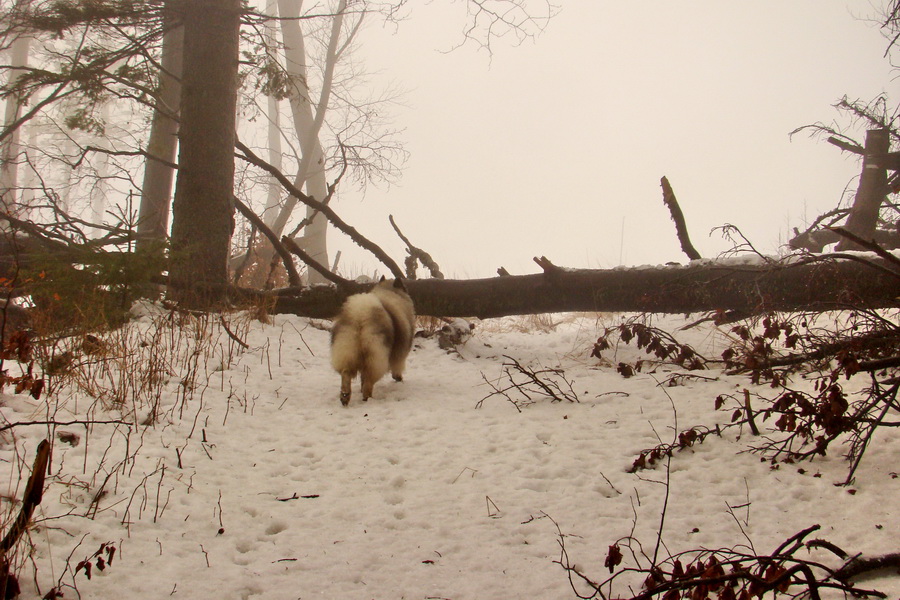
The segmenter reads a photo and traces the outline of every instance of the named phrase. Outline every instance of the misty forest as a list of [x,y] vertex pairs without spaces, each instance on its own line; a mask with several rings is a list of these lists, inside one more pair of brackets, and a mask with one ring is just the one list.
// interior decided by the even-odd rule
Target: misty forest
[[[398,99],[366,82],[360,33],[367,27],[416,27],[414,3],[401,0],[0,0],[0,291],[0,482],[0,593],[3,598],[632,598],[641,600],[900,597],[900,430],[900,213],[900,108],[887,94],[864,100],[821,98],[823,110],[793,131],[857,162],[858,170],[838,205],[794,230],[777,253],[764,252],[735,225],[721,224],[732,249],[714,257],[697,252],[676,185],[659,173],[659,204],[683,253],[656,267],[572,268],[536,251],[532,272],[471,279],[444,276],[441,256],[401,227],[410,215],[381,213],[407,251],[391,257],[369,224],[342,217],[342,193],[397,180],[411,151],[384,109]],[[345,392],[330,359],[332,322],[349,327],[347,298],[369,292],[382,276],[400,281],[415,309],[409,364],[403,377],[376,377],[370,399]],[[546,0],[434,0],[457,5],[459,47],[537,45],[566,3]],[[884,62],[900,57],[900,1],[882,0],[869,6],[872,35],[883,36]],[[343,267],[334,240],[349,241],[371,257],[370,273]],[[388,309],[378,334],[390,345],[402,319]],[[359,342],[361,362],[376,352]],[[497,222],[498,237],[515,234]]]

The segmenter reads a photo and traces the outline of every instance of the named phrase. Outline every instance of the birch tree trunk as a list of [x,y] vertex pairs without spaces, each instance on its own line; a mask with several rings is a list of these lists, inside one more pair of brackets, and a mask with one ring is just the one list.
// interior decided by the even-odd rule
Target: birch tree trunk
[[[0,207],[9,214],[16,217],[19,212],[19,204],[16,197],[19,191],[18,178],[18,165],[20,158],[20,142],[21,126],[8,136],[0,148]],[[32,38],[28,36],[21,36],[13,42],[10,50],[11,78],[11,84],[25,72],[16,70],[27,67]],[[4,117],[4,125],[9,125],[15,122],[20,116],[23,103],[17,95],[12,95],[7,98]]]
[[[268,122],[267,133],[268,162],[281,173],[283,169],[283,163],[280,102],[273,93],[267,97],[267,107],[266,114]],[[270,270],[269,266],[274,256],[274,249],[266,237],[259,234],[256,248],[248,248],[249,253],[256,253],[258,265],[250,281],[251,287],[261,288],[266,285]],[[263,223],[271,228],[277,218],[284,190],[275,177],[270,174],[267,179],[267,195],[265,207],[261,216]],[[273,56],[272,60],[276,60],[277,32],[274,21],[267,20],[264,29],[264,39]],[[276,18],[278,13],[276,0],[267,0],[265,14]]]
[[[267,100],[267,115],[268,119],[267,140],[269,155],[269,163],[282,172],[283,159],[282,152],[280,101],[273,95],[269,95]],[[261,216],[264,223],[271,226],[275,221],[283,191],[275,177],[270,175],[268,179],[266,206]],[[266,44],[274,54],[277,43],[277,33],[275,24],[271,21],[266,21],[264,32]],[[265,15],[278,16],[277,0],[267,0],[265,11]]]
[[234,227],[234,162],[236,103],[237,96],[241,0],[193,0],[184,4],[184,56],[182,88],[179,163],[172,217],[172,251],[169,274],[171,296],[186,307],[199,309],[210,309],[224,299],[231,237]]
[[[108,203],[110,186],[108,181],[109,175],[109,154],[100,152],[94,160],[94,167],[96,174],[96,183],[90,188],[90,222],[101,226],[104,220]],[[101,122],[109,122],[110,112],[110,103],[104,103],[101,108]],[[92,144],[100,149],[108,146],[108,139],[99,135]],[[99,230],[92,228],[87,231],[89,236],[95,235]]]
[[[340,0],[333,17],[320,96],[314,112],[308,81],[307,60],[304,40],[298,18],[303,0],[277,0],[285,49],[286,67],[296,85],[295,93],[290,96],[291,111],[301,148],[302,157],[294,183],[298,189],[305,185],[307,194],[320,201],[324,200],[328,193],[324,161],[324,155],[320,141],[320,134],[330,99],[336,63],[339,55],[338,48],[347,0]],[[308,208],[306,217],[312,221],[305,226],[303,249],[321,264],[328,266],[326,232],[328,221]],[[281,211],[270,226],[277,235],[281,235],[297,203],[295,198],[289,197]],[[309,270],[309,283],[324,283],[325,279],[313,270]]]
[[137,247],[138,251],[151,249],[160,250],[167,237],[169,228],[169,214],[175,170],[169,164],[176,162],[178,145],[178,119],[181,99],[181,79],[183,67],[184,29],[179,18],[170,11],[167,15],[166,30],[164,34],[159,78],[158,101],[159,105],[153,113],[147,151],[152,158],[147,158],[144,171],[137,229],[138,236]]
[[[283,159],[281,137],[281,118],[278,99],[271,95],[268,99],[267,113],[268,119],[267,142],[269,154],[269,163],[281,172],[283,165]],[[278,215],[281,198],[284,194],[283,189],[275,178],[270,176],[267,187],[267,199],[262,218],[265,223],[273,223]]]

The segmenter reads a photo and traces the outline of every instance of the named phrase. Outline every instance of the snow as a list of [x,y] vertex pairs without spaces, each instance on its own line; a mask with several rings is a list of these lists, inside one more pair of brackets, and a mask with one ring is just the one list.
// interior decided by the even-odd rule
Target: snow
[[[637,359],[641,351],[622,344],[600,362],[589,353],[604,326],[620,323],[623,315],[562,315],[478,322],[472,336],[456,350],[439,349],[437,337],[416,339],[404,382],[382,379],[372,400],[340,406],[338,377],[329,366],[327,323],[281,314],[265,325],[243,314],[208,320],[184,318],[176,329],[167,329],[168,312],[145,304],[127,329],[106,339],[129,339],[132,355],[118,354],[111,340],[107,358],[140,367],[147,389],[131,387],[117,397],[70,387],[49,404],[22,394],[0,396],[3,423],[113,418],[146,423],[137,429],[119,425],[57,425],[48,485],[29,536],[34,551],[22,568],[23,598],[38,597],[59,584],[66,598],[369,599],[574,598],[560,560],[560,530],[570,560],[594,579],[604,578],[603,562],[610,544],[631,533],[652,553],[669,489],[662,537],[665,552],[749,545],[764,554],[809,525],[821,524],[820,536],[849,551],[874,555],[897,551],[900,431],[879,431],[850,488],[833,485],[846,477],[848,465],[839,454],[774,470],[747,450],[749,439],[727,434],[678,453],[666,468],[628,473],[636,454],[691,426],[729,422],[730,411],[714,411],[715,396],[752,387],[746,378],[710,370],[673,386],[659,385],[681,369],[666,366],[625,379],[615,372],[616,361]],[[490,388],[502,381],[504,355],[532,368],[560,368],[578,396],[579,402],[540,400],[518,408]],[[0,439],[0,456],[9,473],[3,515],[12,513],[9,497],[21,497],[36,446],[48,433],[46,425],[22,425],[7,430]],[[710,324],[676,334],[708,356],[718,356],[727,339]],[[77,563],[90,558],[105,542],[118,549],[112,563],[88,579]],[[96,386],[124,390],[92,357],[81,357],[82,370],[94,369]],[[865,583],[900,598],[900,575]],[[667,316],[653,325],[674,333],[686,320]],[[831,554],[818,551],[803,555],[836,567],[841,563]],[[57,438],[63,432],[77,436],[71,444]]]

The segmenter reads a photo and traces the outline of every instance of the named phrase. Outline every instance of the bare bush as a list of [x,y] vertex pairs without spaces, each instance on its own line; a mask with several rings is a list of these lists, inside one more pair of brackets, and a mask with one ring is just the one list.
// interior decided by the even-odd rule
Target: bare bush
[[[694,426],[681,432],[673,443],[642,450],[633,463],[631,471],[652,467],[661,459],[732,427],[745,428],[762,440],[751,444],[751,449],[776,466],[782,462],[790,463],[825,455],[834,442],[843,442],[847,448],[846,457],[851,464],[845,485],[852,483],[854,474],[877,428],[900,426],[894,417],[900,412],[900,327],[897,313],[864,309],[853,309],[836,313],[769,314],[732,325],[728,331],[733,343],[722,353],[722,363],[729,374],[745,373],[753,386],[767,385],[776,392],[771,396],[745,389],[742,393],[719,395],[715,400],[715,409],[730,411],[731,419],[723,424]],[[688,346],[682,345],[666,332],[633,321],[614,328],[607,328],[594,347],[592,356],[600,358],[605,350],[612,348],[614,336],[624,343],[633,343],[657,359],[689,368],[705,367],[709,361]],[[624,377],[630,377],[643,370],[643,360],[633,364],[619,363],[617,370]],[[804,377],[803,386],[791,384],[798,374]],[[855,381],[861,376],[869,379],[862,387]],[[771,423],[769,430],[761,431],[761,425]],[[847,385],[852,379],[859,390]]]
[[480,408],[487,399],[496,396],[501,396],[511,403],[520,413],[523,408],[541,400],[549,400],[553,402],[579,402],[578,397],[572,386],[572,382],[566,379],[564,370],[557,368],[532,368],[524,366],[518,360],[504,354],[505,361],[502,365],[502,373],[499,379],[493,381],[482,375],[485,382],[493,391],[483,398],[476,404],[476,408]]
[[[249,346],[245,340],[253,313],[210,314],[186,312],[150,303],[137,305],[130,323],[122,327],[55,336],[11,335],[0,358],[0,387],[12,388],[18,395],[11,399],[17,409],[0,405],[0,451],[13,465],[13,489],[49,489],[60,504],[44,508],[38,521],[24,516],[20,526],[6,526],[4,539],[10,539],[2,554],[8,587],[30,577],[37,581],[46,559],[54,554],[37,549],[52,542],[45,536],[31,536],[32,529],[45,527],[46,522],[67,522],[66,518],[93,519],[101,512],[117,505],[126,529],[139,519],[162,519],[171,495],[178,489],[189,489],[190,483],[182,480],[181,457],[190,443],[201,444],[192,428],[185,439],[173,440],[175,465],[168,465],[169,459],[146,459],[142,455],[148,432],[165,430],[165,423],[193,418],[195,424],[205,407],[205,394],[210,387],[226,392],[226,371]],[[77,588],[76,579],[90,578],[92,571],[108,569],[118,546],[113,543],[102,544],[99,551],[77,559],[77,544],[46,597],[60,597]],[[32,471],[26,459],[35,428],[46,432],[47,447],[55,450],[40,484],[25,485]],[[81,465],[66,462],[67,449],[78,446],[85,456]],[[3,507],[4,522],[13,524],[15,503]],[[23,411],[46,415],[38,419],[22,419]]]

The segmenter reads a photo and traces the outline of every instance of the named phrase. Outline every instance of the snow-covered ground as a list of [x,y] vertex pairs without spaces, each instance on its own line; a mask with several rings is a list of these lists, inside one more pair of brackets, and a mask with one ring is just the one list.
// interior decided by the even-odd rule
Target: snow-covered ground
[[[0,396],[1,423],[117,419],[143,422],[138,430],[121,425],[19,425],[1,433],[0,454],[9,482],[4,491],[4,521],[17,508],[9,498],[20,497],[39,441],[49,435],[55,444],[46,491],[30,532],[31,558],[20,544],[23,598],[38,597],[60,583],[66,598],[314,599],[558,599],[575,597],[566,572],[559,566],[561,533],[569,559],[594,579],[603,579],[608,546],[630,533],[652,554],[656,544],[668,485],[662,552],[747,545],[764,554],[801,529],[820,523],[819,536],[853,553],[879,554],[900,551],[899,430],[880,431],[849,488],[833,485],[845,479],[848,466],[835,449],[826,459],[774,469],[745,450],[749,440],[728,432],[677,454],[668,469],[627,472],[639,451],[672,439],[676,429],[729,422],[731,411],[714,411],[715,396],[740,392],[750,381],[712,369],[674,386],[659,385],[681,369],[667,366],[626,379],[616,372],[615,361],[636,359],[642,353],[631,345],[608,351],[609,362],[588,356],[603,327],[621,322],[618,315],[554,315],[540,320],[506,319],[478,323],[473,336],[456,351],[441,350],[435,338],[417,338],[404,382],[381,381],[366,404],[356,395],[346,409],[338,401],[339,379],[329,366],[328,333],[321,325],[293,316],[275,316],[269,325],[234,315],[226,320],[233,338],[214,320],[164,334],[160,315],[149,309],[134,323],[129,345],[137,353],[139,330],[151,355],[114,356],[121,364],[139,367],[145,388],[124,385],[89,355],[79,357],[80,370],[120,396],[64,390],[50,406],[25,394]],[[579,402],[539,400],[522,408],[493,392],[488,382],[502,385],[504,355],[532,368],[560,368],[572,383]],[[721,354],[725,335],[709,325],[676,334],[709,357]],[[900,598],[900,575],[865,583]],[[95,553],[110,547],[117,549],[112,564],[99,572]],[[674,332],[685,320],[668,316],[653,323]],[[835,566],[841,562],[830,553],[801,554]],[[180,348],[182,370],[165,350],[166,345]],[[208,346],[192,354],[190,340],[206,337]],[[93,566],[90,580],[77,566],[87,559]],[[111,343],[105,355],[124,352]]]

